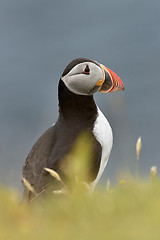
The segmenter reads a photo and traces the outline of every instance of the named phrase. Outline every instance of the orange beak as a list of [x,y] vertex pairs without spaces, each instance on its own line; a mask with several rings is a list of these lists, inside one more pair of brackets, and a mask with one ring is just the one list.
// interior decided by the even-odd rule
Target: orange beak
[[124,85],[122,81],[118,75],[114,72],[108,68],[101,64],[102,65],[100,65],[104,76],[103,77],[103,82],[99,91],[102,92],[106,93],[109,92],[119,91],[124,90]]

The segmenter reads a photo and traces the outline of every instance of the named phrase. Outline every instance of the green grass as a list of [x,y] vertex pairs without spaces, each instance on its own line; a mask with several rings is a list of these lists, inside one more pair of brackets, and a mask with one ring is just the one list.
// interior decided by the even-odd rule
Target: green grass
[[107,190],[103,189],[99,189],[91,196],[86,190],[75,187],[71,194],[63,196],[54,196],[43,201],[35,201],[30,205],[24,204],[20,204],[20,198],[16,190],[0,187],[0,239],[5,240],[17,240],[21,239],[38,240],[46,239],[67,240],[83,240],[87,239],[92,240],[96,239],[101,240],[128,239],[126,240],[138,239],[143,240],[160,239],[160,180],[158,179],[154,181],[128,179],[115,186]]
[[[157,170],[154,165],[151,169],[151,179],[147,180],[140,179],[138,175],[138,163],[137,166],[137,178],[128,177],[113,187],[108,184],[106,188],[97,189],[92,195],[86,185],[80,181],[87,178],[92,147],[87,135],[83,135],[78,140],[71,154],[67,157],[68,163],[66,170],[68,175],[68,182],[70,191],[62,195],[54,194],[47,198],[39,198],[35,191],[25,179],[23,179],[24,184],[35,194],[36,198],[31,204],[21,203],[21,199],[18,192],[13,189],[8,189],[4,187],[0,187],[0,240],[80,240],[141,240],[160,240],[160,179],[156,179]],[[141,138],[138,139],[136,147],[137,158],[138,160],[141,148]],[[60,176],[53,171],[46,169],[57,181],[61,181]],[[62,184],[63,187],[67,187]]]

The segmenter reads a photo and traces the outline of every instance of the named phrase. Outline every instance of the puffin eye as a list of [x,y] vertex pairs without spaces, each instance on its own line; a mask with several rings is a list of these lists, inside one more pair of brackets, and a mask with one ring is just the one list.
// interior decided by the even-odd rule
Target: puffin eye
[[88,65],[86,65],[85,70],[84,68],[83,73],[89,75],[90,73],[90,69]]

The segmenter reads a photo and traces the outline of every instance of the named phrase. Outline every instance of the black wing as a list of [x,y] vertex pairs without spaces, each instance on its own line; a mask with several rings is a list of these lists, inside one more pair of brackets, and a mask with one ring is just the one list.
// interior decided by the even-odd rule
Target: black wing
[[[24,164],[22,172],[23,172],[23,178],[24,178],[34,187],[35,191],[36,185],[39,180],[41,175],[42,175],[44,168],[45,167],[46,167],[47,160],[50,154],[51,150],[53,146],[54,130],[54,125],[48,129],[37,141],[34,145],[27,157]],[[24,197],[29,199],[31,194],[26,187],[25,188],[24,193]]]
[[[45,166],[46,167],[53,169],[59,174],[64,181],[65,175],[64,168],[65,170],[65,163],[65,157],[69,152],[72,148],[75,141],[81,132],[81,128],[72,127],[65,124],[62,124],[60,120],[58,120],[55,125],[50,128],[40,137],[31,150],[25,162],[23,169],[23,177],[28,180],[28,181],[35,189],[36,193],[40,193],[45,191],[48,189],[53,190],[52,187],[54,187],[54,190],[59,189],[59,182],[57,183],[53,177],[44,170]],[[94,136],[91,132],[91,141],[93,145],[94,155],[91,163],[90,172],[90,178],[89,182],[92,182],[96,177],[99,169],[101,158],[102,149],[100,143],[98,143]],[[30,200],[33,196],[31,192],[29,192],[27,188],[25,188],[24,197]],[[88,128],[84,128],[83,131],[87,129]],[[91,131],[89,128],[89,132]]]

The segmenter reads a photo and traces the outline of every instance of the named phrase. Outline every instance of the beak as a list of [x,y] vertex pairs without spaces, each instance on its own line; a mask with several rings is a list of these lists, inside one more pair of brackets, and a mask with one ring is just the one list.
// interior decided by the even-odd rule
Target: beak
[[124,90],[124,86],[122,81],[118,75],[108,68],[101,64],[100,66],[102,70],[103,74],[103,81],[100,89],[99,92],[103,92],[106,93],[111,92]]

